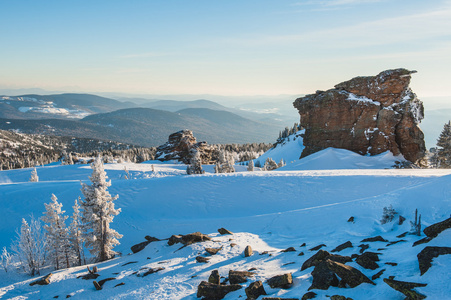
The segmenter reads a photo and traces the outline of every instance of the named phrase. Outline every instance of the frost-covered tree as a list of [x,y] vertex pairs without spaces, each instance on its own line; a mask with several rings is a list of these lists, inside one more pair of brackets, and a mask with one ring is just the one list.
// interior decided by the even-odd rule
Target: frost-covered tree
[[253,160],[250,160],[247,168],[248,171],[254,171],[254,164]]
[[386,207],[383,208],[383,213],[382,218],[380,222],[382,223],[380,224],[385,224],[390,222],[393,221],[394,218],[397,213],[390,203],[390,206]]
[[437,141],[438,151],[437,149],[438,162],[438,166],[441,168],[451,168],[451,121],[449,121],[449,122],[445,124],[443,129]]
[[269,156],[266,160],[263,169],[269,171],[274,170],[278,168],[278,167],[277,163],[271,158]]
[[12,256],[5,247],[3,247],[2,252],[0,256],[0,263],[3,268],[6,271],[4,272],[8,272],[8,270],[12,260]]
[[57,197],[53,194],[52,194],[50,203],[45,203],[45,210],[44,215],[41,219],[46,224],[44,225],[47,247],[48,259],[56,269],[67,268],[71,266],[70,262],[72,259],[71,247],[69,239],[69,231],[64,221],[69,217],[64,215],[65,211],[62,210],[62,204],[57,201]]
[[113,200],[117,200],[118,196],[112,197],[107,189],[111,185],[111,181],[107,181],[107,176],[101,158],[97,157],[91,165],[93,171],[90,177],[92,184],[90,185],[82,183],[82,191],[84,198],[81,203],[82,211],[83,235],[85,243],[91,254],[95,256],[98,261],[104,261],[113,257],[117,253],[113,250],[114,246],[118,245],[122,235],[110,227],[110,223],[113,222],[114,217],[120,213],[121,209],[115,209]]
[[220,150],[219,153],[218,160],[215,166],[215,173],[230,173],[235,172],[234,166],[235,162],[233,155],[229,152],[224,150]]
[[32,216],[29,225],[25,219],[22,219],[22,225],[19,232],[17,232],[17,237],[12,246],[12,251],[16,254],[20,266],[24,271],[32,276],[36,275],[40,275],[40,271],[45,262],[46,250],[46,243],[40,222]]
[[69,239],[72,250],[75,256],[75,264],[79,266],[86,264],[84,253],[83,245],[84,241],[82,235],[82,228],[80,208],[79,202],[80,200],[80,196],[78,199],[78,202],[76,198],[73,208],[73,212],[71,224],[69,226]]
[[202,161],[201,157],[200,152],[195,149],[191,149],[190,152],[191,157],[190,158],[190,165],[187,166],[187,173],[188,175],[197,174],[204,174],[205,172],[202,168]]
[[39,180],[39,178],[37,172],[36,167],[34,167],[31,173],[31,176],[29,180],[31,182],[38,182]]
[[282,159],[281,159],[278,164],[278,168],[282,167],[286,165],[285,161]]

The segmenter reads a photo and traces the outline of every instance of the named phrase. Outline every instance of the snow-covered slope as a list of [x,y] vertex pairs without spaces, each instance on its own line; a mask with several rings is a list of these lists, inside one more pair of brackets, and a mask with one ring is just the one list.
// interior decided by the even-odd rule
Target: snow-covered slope
[[[243,284],[243,288],[227,295],[224,299],[246,298],[244,287],[257,280],[263,280],[266,292],[273,297],[294,297],[300,299],[312,283],[311,268],[299,271],[303,262],[317,252],[308,250],[320,244],[327,244],[322,249],[330,251],[340,244],[350,240],[355,247],[343,250],[340,255],[359,253],[361,241],[367,237],[381,235],[389,241],[401,240],[395,236],[410,230],[415,208],[422,214],[423,227],[448,218],[451,212],[451,170],[425,170],[363,169],[371,165],[376,168],[393,159],[387,154],[380,157],[355,157],[353,153],[328,148],[313,156],[291,163],[275,171],[246,172],[244,167],[237,168],[240,172],[229,174],[215,174],[211,173],[189,176],[183,175],[186,166],[149,162],[145,164],[113,164],[104,166],[112,182],[111,195],[120,194],[115,206],[123,210],[110,225],[124,236],[116,250],[123,252],[121,257],[99,264],[99,280],[111,277],[116,279],[105,283],[103,290],[96,292],[91,280],[82,280],[75,277],[88,273],[84,267],[55,271],[49,286],[28,286],[32,280],[27,276],[0,272],[0,297],[7,299],[51,299],[56,296],[63,298],[70,294],[74,299],[196,299],[197,286],[216,269],[226,278],[229,270],[243,271],[255,268],[256,276]],[[355,288],[330,288],[326,291],[314,290],[318,299],[327,299],[326,295],[343,295],[356,299],[403,299],[402,295],[385,284],[382,279],[392,275],[398,280],[427,283],[426,287],[415,289],[433,299],[447,299],[451,293],[451,287],[444,283],[450,280],[451,257],[446,255],[434,259],[430,270],[421,277],[416,256],[425,246],[450,246],[451,230],[446,230],[428,244],[412,247],[412,243],[422,237],[407,235],[402,242],[389,246],[382,242],[369,243],[369,251],[380,252],[380,268],[374,271],[365,269],[354,262],[347,263],[370,277],[381,269],[387,269],[382,277],[373,281],[376,285],[362,284]],[[70,216],[74,199],[81,195],[79,180],[87,182],[92,169],[87,166],[54,166],[36,168],[41,182],[27,182],[31,169],[0,171],[0,247],[8,246],[23,217],[27,218],[31,213],[40,217],[53,192]],[[146,234],[165,240],[173,234],[186,234],[197,231],[211,235],[213,241],[191,245],[180,250],[180,245],[168,246],[167,241],[153,242],[139,253],[129,255],[131,246],[143,241]],[[269,277],[292,272],[294,283],[290,289],[272,289],[265,283]],[[383,208],[390,205],[408,220],[402,225],[393,222],[382,225],[380,221]],[[256,253],[247,259],[242,254],[246,245],[251,245]],[[217,255],[210,256],[205,253],[205,247],[222,247]],[[219,236],[217,230],[221,226],[234,232],[233,236]],[[165,267],[165,269],[145,277],[140,276],[150,268]],[[199,255],[211,258],[207,264],[197,263],[194,258]],[[132,175],[132,180],[123,179],[125,166]],[[296,252],[283,253],[279,250],[294,246]],[[385,262],[397,262],[397,266],[385,265]],[[355,223],[346,222],[352,215]],[[156,171],[152,172],[152,163]]]

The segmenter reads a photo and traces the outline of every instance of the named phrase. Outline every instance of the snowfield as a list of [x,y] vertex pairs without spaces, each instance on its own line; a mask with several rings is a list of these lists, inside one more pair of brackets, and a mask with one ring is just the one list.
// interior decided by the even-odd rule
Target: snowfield
[[[423,227],[449,218],[451,211],[451,170],[390,169],[396,160],[403,160],[388,153],[372,157],[359,155],[345,150],[327,149],[300,160],[301,143],[297,140],[269,151],[260,160],[270,156],[277,162],[282,158],[287,162],[286,166],[277,170],[248,172],[245,166],[236,166],[237,173],[213,174],[213,166],[203,166],[207,173],[202,175],[185,175],[186,165],[153,161],[140,164],[108,164],[104,166],[113,185],[109,188],[111,195],[120,195],[114,206],[123,210],[110,225],[124,236],[116,248],[122,255],[112,260],[97,264],[100,276],[97,281],[111,277],[116,279],[105,282],[101,291],[96,290],[91,280],[84,280],[76,277],[87,273],[85,266],[55,271],[49,268],[40,274],[54,273],[49,286],[28,286],[35,279],[23,274],[0,271],[0,299],[41,299],[64,298],[68,295],[75,299],[196,299],[197,287],[201,281],[207,281],[212,270],[219,270],[220,276],[227,277],[229,270],[246,271],[255,267],[255,275],[239,290],[228,294],[224,299],[246,299],[245,288],[253,281],[261,280],[269,297],[302,298],[312,283],[312,267],[300,272],[301,265],[316,252],[308,250],[320,244],[325,244],[324,250],[330,251],[348,240],[355,246],[337,253],[343,255],[359,254],[361,239],[380,235],[390,241],[400,240],[397,236],[411,229],[409,221],[413,221],[415,209],[421,214]],[[316,299],[330,299],[325,296],[342,295],[355,299],[404,299],[404,295],[387,286],[382,279],[394,275],[396,280],[429,284],[416,290],[431,299],[450,299],[451,255],[443,255],[433,260],[431,268],[421,277],[416,255],[427,246],[451,246],[451,230],[447,229],[427,244],[412,247],[412,243],[425,236],[406,235],[403,242],[388,246],[386,242],[370,242],[368,251],[380,253],[379,269],[373,271],[363,268],[353,261],[347,264],[364,273],[369,278],[383,268],[387,271],[372,285],[364,283],[354,288],[342,288],[332,287],[327,290],[311,290],[318,294]],[[91,167],[84,165],[61,166],[56,164],[37,168],[40,182],[28,182],[32,169],[0,171],[0,247],[9,247],[22,218],[29,219],[30,213],[39,218],[44,211],[44,203],[49,203],[52,192],[57,196],[67,214],[71,216],[73,201],[81,195],[80,180],[88,184]],[[131,254],[130,246],[145,241],[145,235],[166,239],[175,234],[187,234],[198,231],[209,235],[213,240],[181,248],[181,244],[169,246],[166,240],[151,243],[139,253]],[[266,282],[270,277],[292,272],[294,283],[290,289],[271,289]],[[382,209],[390,205],[407,220],[401,226],[396,221],[381,225]],[[205,247],[223,248],[215,255],[206,255]],[[253,248],[254,256],[244,257],[243,252],[247,244]],[[194,258],[199,255],[210,258],[209,263],[197,263]],[[220,235],[216,230],[222,227],[232,231],[234,235]],[[150,268],[165,268],[147,276],[142,275]],[[279,251],[293,246],[296,251],[284,253]],[[132,179],[126,181],[124,167],[131,175]],[[386,265],[385,262],[397,262],[397,266]],[[352,215],[355,222],[347,222]]]

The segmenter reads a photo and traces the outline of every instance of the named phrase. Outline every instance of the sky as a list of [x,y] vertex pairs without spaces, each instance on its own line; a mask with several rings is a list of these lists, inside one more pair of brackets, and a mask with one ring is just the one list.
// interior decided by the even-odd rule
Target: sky
[[326,0],[322,1],[280,0],[134,0],[128,1],[108,0],[6,1],[0,0],[0,89],[35,88],[72,92],[112,92],[136,94],[180,94],[263,95],[306,94],[331,88],[336,84],[356,76],[375,75],[384,70],[402,67],[419,71],[413,76],[411,86],[419,97],[451,96],[451,82],[448,74],[451,69],[451,0]]

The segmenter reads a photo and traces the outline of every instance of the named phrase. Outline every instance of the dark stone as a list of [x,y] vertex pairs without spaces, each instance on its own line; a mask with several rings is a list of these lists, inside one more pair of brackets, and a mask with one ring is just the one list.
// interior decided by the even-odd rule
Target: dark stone
[[374,280],[380,278],[380,277],[386,270],[387,269],[383,269],[381,270],[377,273],[372,276],[371,279]]
[[427,298],[426,297],[426,296],[419,293],[413,290],[414,288],[419,287],[424,287],[428,285],[426,284],[416,283],[399,281],[391,279],[385,279],[384,277],[383,281],[392,288],[402,293],[407,297],[406,299],[418,300]]
[[208,282],[211,283],[216,284],[220,284],[220,278],[219,271],[217,270],[213,270],[210,275],[208,279]]
[[220,228],[219,230],[218,228],[218,232],[222,235],[225,235],[230,234],[230,235],[234,233],[224,228]]
[[376,236],[376,237],[367,238],[361,241],[362,243],[365,242],[387,242],[389,241],[380,236]]
[[355,219],[352,215],[347,221],[347,222],[351,222],[354,223],[355,221]]
[[232,284],[237,284],[246,282],[248,277],[251,277],[255,275],[255,273],[244,271],[239,271],[229,270],[229,276],[228,274],[229,282]]
[[350,266],[337,262],[329,260],[325,260],[329,269],[333,271],[336,275],[340,277],[343,282],[353,288],[363,283],[367,283],[375,285],[371,280],[358,270]]
[[424,244],[429,242],[434,238],[426,237],[424,238],[414,242],[412,246],[413,247],[417,246],[421,244]]
[[143,242],[142,242],[138,244],[134,245],[131,247],[131,251],[134,253],[137,253],[143,250],[150,242],[151,241],[145,241]]
[[402,225],[406,219],[407,218],[402,217],[404,216],[399,215],[398,224],[398,225]]
[[325,244],[321,244],[319,245],[314,247],[308,250],[311,251],[316,251],[322,248],[322,247],[326,247],[326,245]]
[[116,287],[121,286],[126,284],[123,282],[120,283],[115,285],[114,287]]
[[317,294],[313,292],[309,292],[305,293],[302,297],[301,300],[307,300],[316,298],[316,296]]
[[123,266],[125,266],[131,264],[138,263],[138,261],[132,261],[128,262],[122,265]]
[[246,246],[246,247],[244,251],[244,255],[245,257],[249,257],[253,255],[253,251],[250,245]]
[[344,296],[340,295],[334,295],[329,298],[332,300],[353,300],[352,298],[348,298]]
[[377,261],[379,261],[378,254],[373,252],[365,252],[357,257],[355,262],[364,268],[374,270],[380,267],[379,266],[376,262]]
[[158,239],[158,238],[147,235],[146,234],[145,239],[150,242],[160,241],[160,239]]
[[401,234],[395,237],[399,238],[402,238],[406,236],[409,232],[405,232]]
[[102,290],[102,285],[101,287],[97,281],[93,281],[93,284],[96,290]]
[[267,280],[268,285],[272,288],[279,288],[286,289],[290,288],[293,283],[292,277],[292,273],[288,273],[286,274],[275,276]]
[[264,300],[299,300],[299,298],[288,298],[272,297],[265,297],[261,299]]
[[369,244],[362,244],[357,247],[361,248],[360,251],[360,253],[362,253],[367,249],[369,248]]
[[114,280],[117,278],[106,278],[101,280],[97,283],[102,287],[103,287],[104,283],[108,281]]
[[330,286],[332,286],[337,287],[339,283],[339,280],[333,271],[330,269],[325,261],[320,261],[315,267],[311,274],[313,278],[312,283],[308,290],[315,289],[327,290]]
[[197,262],[200,263],[209,263],[207,262],[211,259],[209,258],[204,257],[200,256],[197,256],[196,259]]
[[168,243],[169,247],[177,243],[181,243],[185,245],[190,245],[199,242],[209,241],[212,239],[207,235],[203,234],[199,232],[189,234],[185,235],[173,235],[169,238]]
[[300,245],[300,247],[305,247],[306,245],[306,243],[302,243],[304,244]]
[[419,264],[419,268],[422,276],[431,266],[432,259],[437,257],[441,255],[444,255],[451,254],[451,247],[436,247],[426,246],[417,256]]
[[346,242],[338,246],[330,252],[339,252],[347,248],[352,248],[353,246],[351,242],[349,241]]
[[282,266],[287,266],[288,265],[295,264],[295,262],[290,262],[288,263],[282,264]]
[[304,252],[300,252],[298,255],[299,256],[303,256],[304,254]]
[[50,279],[53,275],[54,274],[50,273],[49,274],[35,281],[30,283],[29,285],[31,286],[38,285],[49,285],[50,283]]
[[234,247],[238,244],[235,243],[232,243],[231,242],[230,247]]
[[426,236],[432,238],[436,237],[438,234],[447,229],[451,228],[451,218],[450,218],[438,223],[436,223],[425,228],[423,231]]
[[406,240],[402,239],[401,240],[393,241],[394,242],[390,242],[385,246],[389,246],[402,242],[408,242]]
[[198,285],[197,296],[198,298],[203,297],[204,299],[215,300],[223,299],[228,293],[235,291],[242,288],[242,286],[240,285],[220,285],[211,283],[204,281],[203,281]]
[[219,247],[221,248],[205,248],[205,251],[211,255],[214,255],[218,253],[223,247]]
[[151,268],[146,272],[143,274],[142,273],[142,277],[148,276],[149,275],[160,271],[166,269],[163,267],[159,267],[157,268]]
[[319,262],[324,261],[327,259],[343,263],[350,262],[352,261],[351,257],[347,256],[343,256],[334,254],[330,254],[329,252],[323,250],[319,250],[318,252],[304,262],[301,268],[301,271],[313,266],[316,266]]
[[254,267],[250,268],[248,271],[250,272],[255,271],[258,269]]
[[248,300],[254,300],[258,298],[259,296],[263,295],[267,295],[267,294],[263,286],[263,284],[261,281],[257,281],[250,284],[245,290],[246,295]]
[[280,251],[283,252],[294,252],[297,250],[293,247],[290,247],[288,248]]
[[384,264],[392,266],[397,266],[398,264],[394,262],[387,262]]

